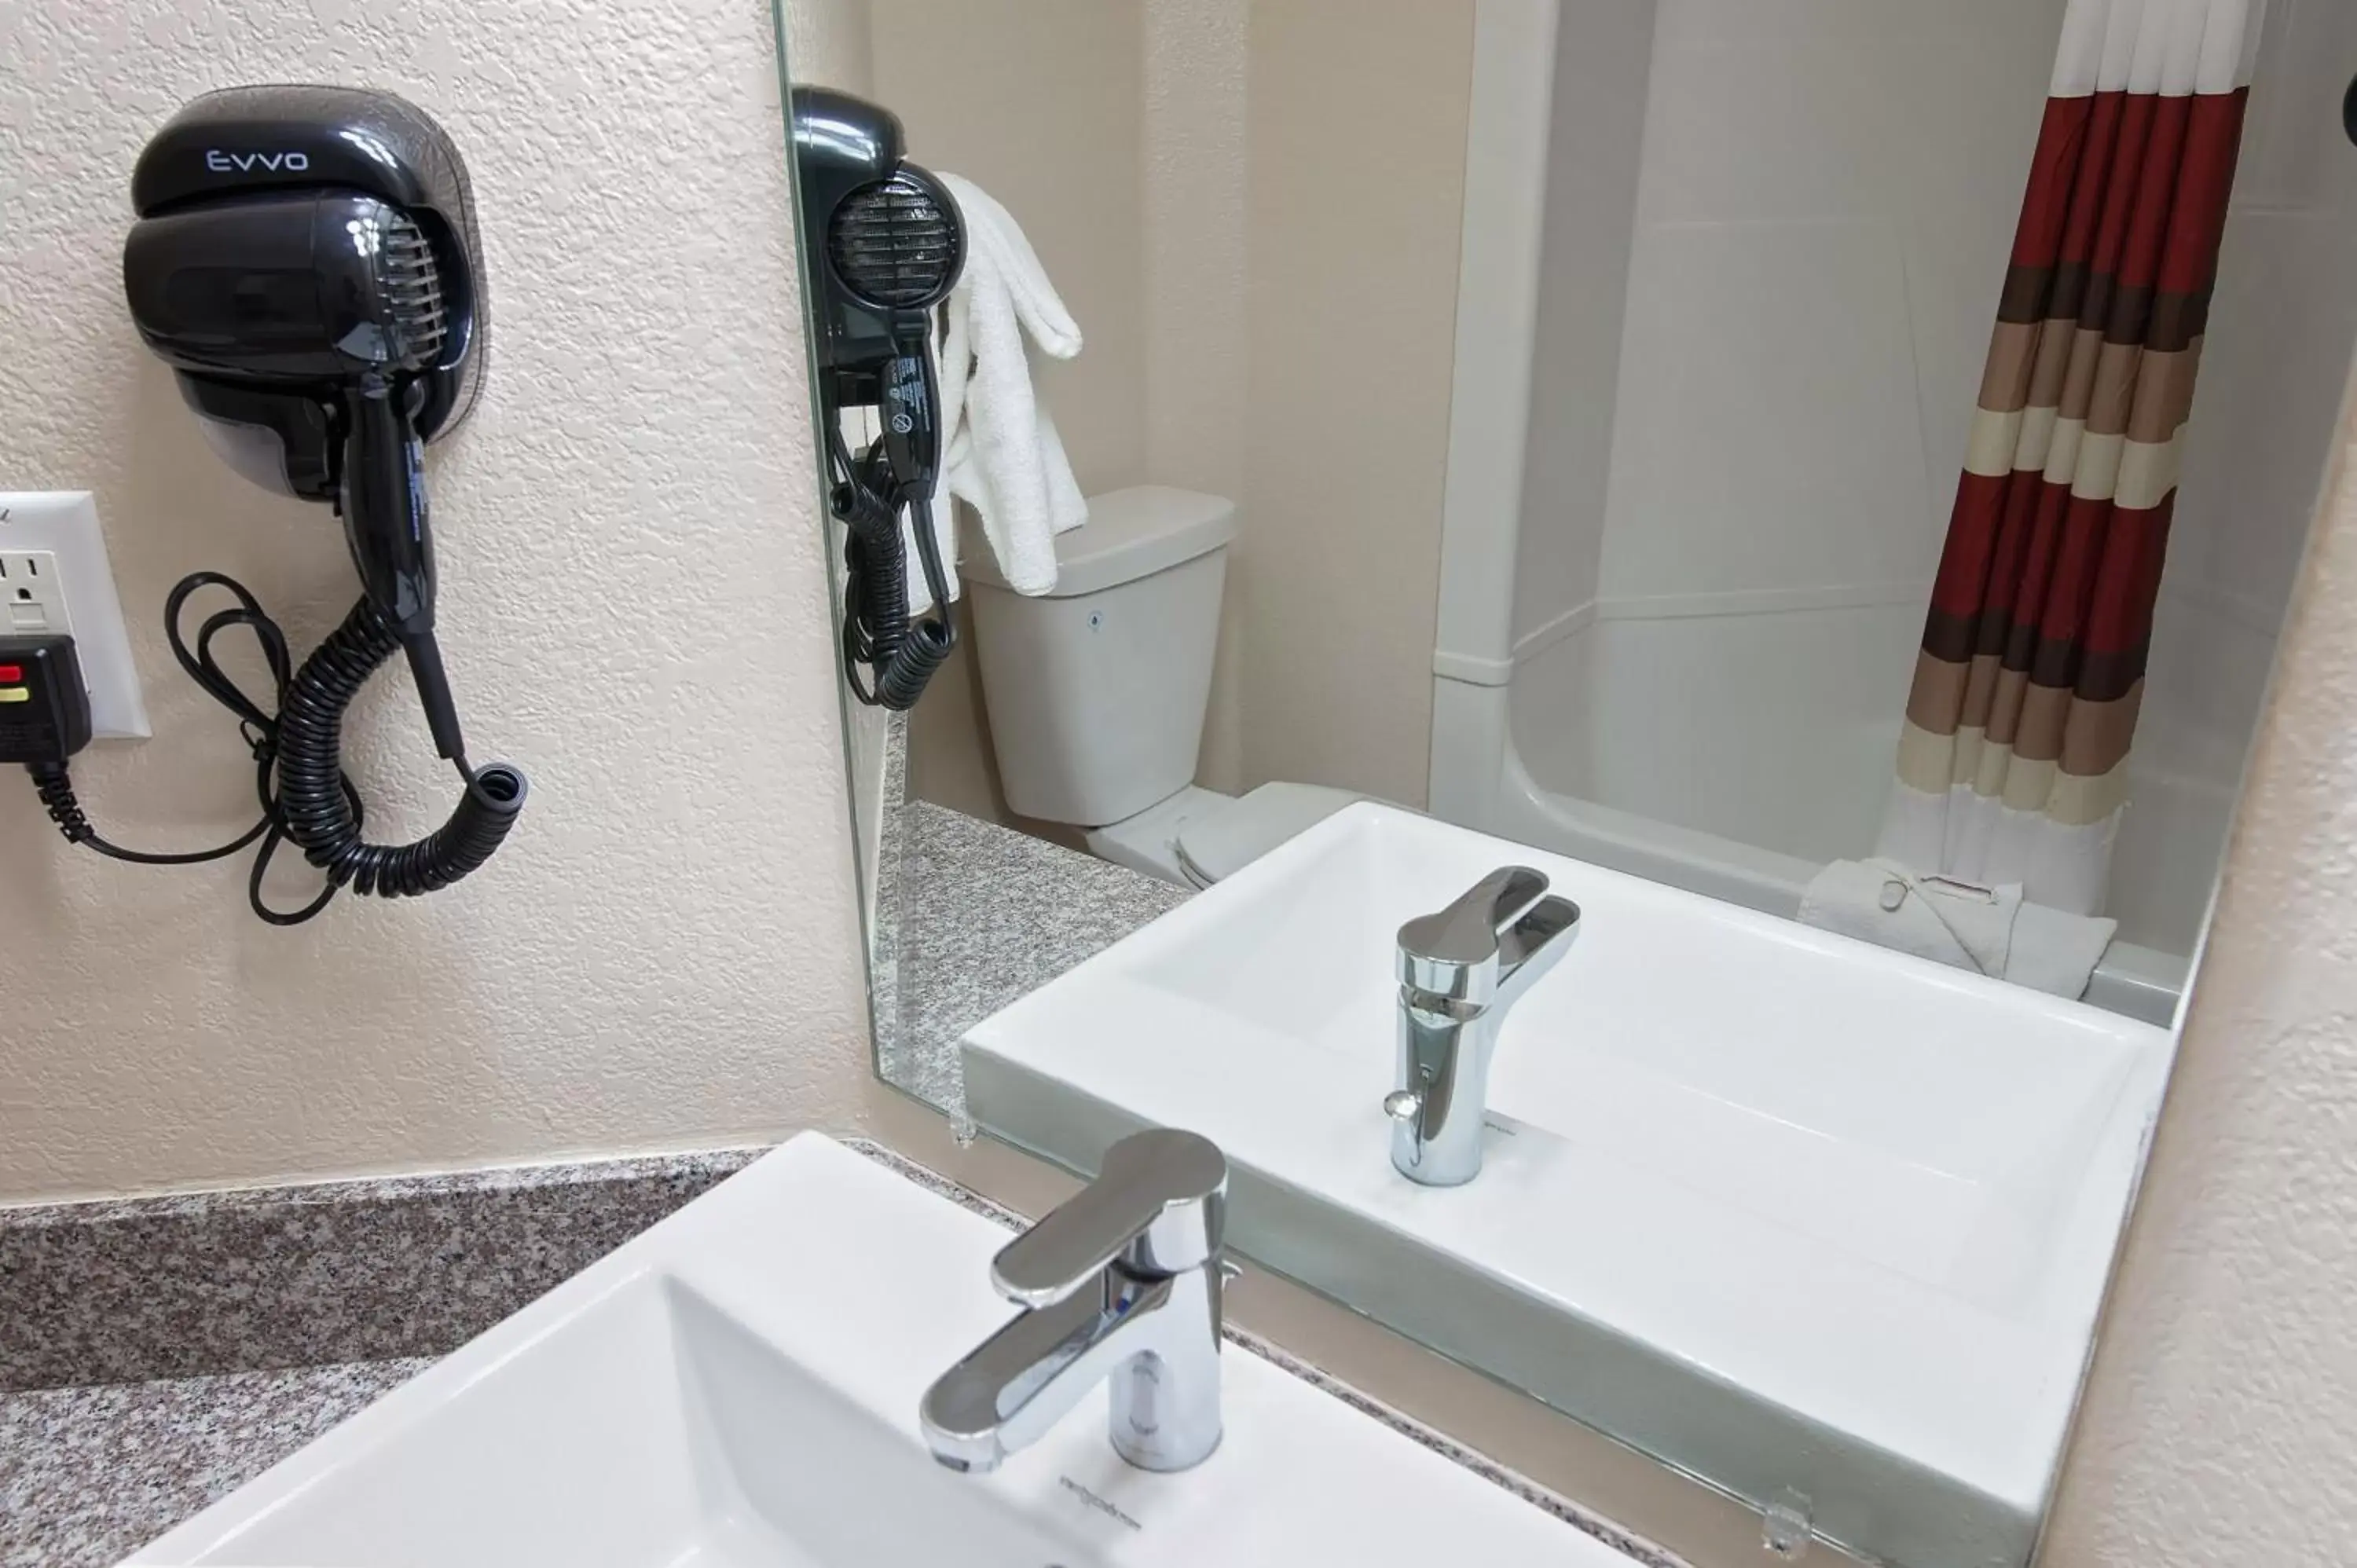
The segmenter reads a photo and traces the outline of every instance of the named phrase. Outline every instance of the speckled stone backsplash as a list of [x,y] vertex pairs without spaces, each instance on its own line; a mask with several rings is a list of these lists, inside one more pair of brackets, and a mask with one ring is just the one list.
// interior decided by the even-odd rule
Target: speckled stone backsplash
[[437,1357],[465,1342],[751,1161],[759,1149],[430,1177],[388,1179],[110,1202],[0,1208],[0,1392]]

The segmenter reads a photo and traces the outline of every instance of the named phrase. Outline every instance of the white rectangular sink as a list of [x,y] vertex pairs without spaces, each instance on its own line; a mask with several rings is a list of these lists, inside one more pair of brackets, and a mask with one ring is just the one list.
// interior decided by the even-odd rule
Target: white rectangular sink
[[[1629,1568],[1618,1552],[1271,1364],[1232,1348],[1223,1360],[1226,1438],[1209,1462],[1181,1475],[1150,1475],[1125,1465],[1107,1443],[1103,1391],[994,1476],[959,1476],[935,1466],[919,1435],[918,1402],[931,1380],[1013,1314],[987,1283],[1005,1230],[839,1145],[804,1133],[141,1552],[132,1563],[445,1568],[1029,1568],[1337,1561],[1419,1568],[1451,1560]],[[1408,1495],[1415,1509],[1369,1507],[1367,1499]]]
[[[1221,1144],[1237,1175],[1232,1242],[1254,1257],[1697,1474],[1763,1503],[1797,1490],[1828,1536],[1915,1568],[2022,1561],[2033,1537],[2063,1438],[2118,1229],[2165,1079],[2171,1037],[2162,1029],[1377,804],[1355,805],[969,1031],[964,1052],[968,1107],[984,1127],[1086,1169],[1109,1142],[1141,1124],[1188,1127]],[[1468,1187],[1429,1189],[1394,1171],[1382,1100],[1393,1084],[1395,930],[1509,864],[1534,865],[1584,911],[1576,944],[1509,1014],[1495,1054],[1485,1170]]]

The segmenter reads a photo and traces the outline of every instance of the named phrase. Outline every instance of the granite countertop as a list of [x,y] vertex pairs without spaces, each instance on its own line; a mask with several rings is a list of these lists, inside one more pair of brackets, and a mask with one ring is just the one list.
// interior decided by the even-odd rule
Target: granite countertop
[[298,1369],[0,1393],[0,1568],[113,1563],[309,1442],[430,1364],[431,1357]]

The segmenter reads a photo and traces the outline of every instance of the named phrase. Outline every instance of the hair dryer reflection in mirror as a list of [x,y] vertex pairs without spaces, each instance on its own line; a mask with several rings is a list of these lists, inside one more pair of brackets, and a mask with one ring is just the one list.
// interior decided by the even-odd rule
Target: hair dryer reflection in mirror
[[[911,708],[954,645],[947,578],[932,516],[943,440],[938,376],[931,351],[934,310],[954,287],[966,254],[964,226],[956,202],[939,178],[905,159],[903,128],[889,112],[849,94],[807,86],[792,92],[792,121],[806,269],[812,284],[821,424],[824,431],[832,512],[846,527],[843,651],[851,689],[862,702],[894,709]],[[927,617],[910,616],[903,513],[934,610]],[[857,452],[844,434],[846,413],[872,409],[879,434]]]

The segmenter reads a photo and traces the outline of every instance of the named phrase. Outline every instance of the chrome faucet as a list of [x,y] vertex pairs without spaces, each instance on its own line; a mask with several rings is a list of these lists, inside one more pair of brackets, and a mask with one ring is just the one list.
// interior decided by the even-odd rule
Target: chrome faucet
[[1222,1432],[1220,1396],[1223,1228],[1228,1165],[1215,1144],[1190,1133],[1157,1129],[1128,1136],[1107,1150],[1097,1180],[999,1251],[991,1269],[996,1289],[1026,1310],[936,1380],[922,1400],[920,1421],[935,1459],[956,1470],[988,1471],[1039,1438],[1100,1380],[1110,1380],[1110,1438],[1120,1457],[1146,1470],[1176,1472],[1201,1463],[1219,1444]]
[[1491,873],[1444,909],[1404,923],[1397,935],[1397,1084],[1383,1105],[1393,1124],[1391,1158],[1397,1171],[1421,1185],[1447,1187],[1470,1182],[1480,1171],[1491,1064],[1500,1029],[1510,1007],[1573,943],[1581,916],[1577,904],[1547,894],[1548,877],[1531,867],[1508,866]]

